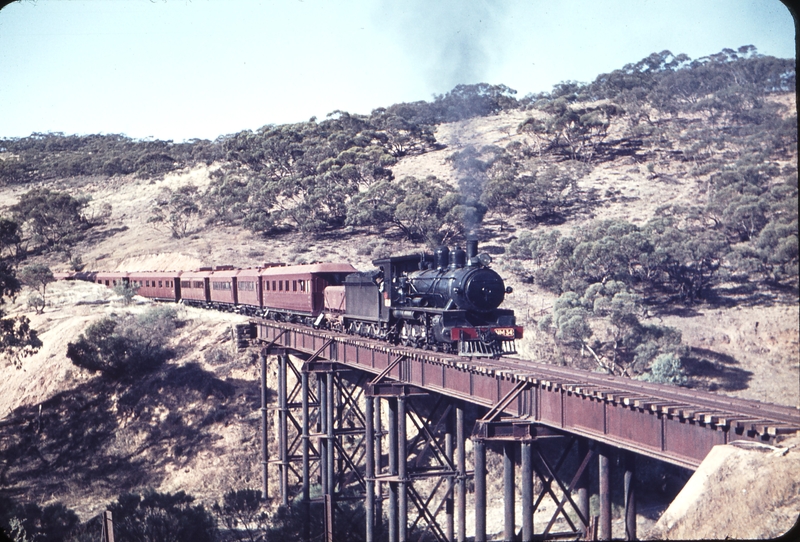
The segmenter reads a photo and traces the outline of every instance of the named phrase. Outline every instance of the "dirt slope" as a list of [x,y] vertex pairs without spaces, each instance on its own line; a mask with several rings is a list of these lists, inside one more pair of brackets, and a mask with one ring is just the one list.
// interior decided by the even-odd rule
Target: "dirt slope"
[[652,540],[675,539],[750,539],[773,538],[785,534],[800,518],[800,438],[795,437],[774,447],[752,443],[715,446],[698,469],[656,524],[643,538]]

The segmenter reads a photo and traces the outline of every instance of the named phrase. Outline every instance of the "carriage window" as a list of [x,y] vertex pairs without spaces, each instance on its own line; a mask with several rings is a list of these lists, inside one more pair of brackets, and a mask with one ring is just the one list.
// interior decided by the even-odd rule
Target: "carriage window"
[[292,281],[292,291],[296,292],[298,288],[297,287],[297,281]]
[[203,288],[203,282],[201,281],[193,281],[193,288]]
[[158,281],[158,284],[159,288],[163,287],[163,283],[162,281]]
[[180,281],[181,288],[191,288],[191,282],[189,281]]
[[275,291],[276,289],[276,281],[273,280],[272,283],[272,290]]
[[105,283],[106,286],[109,286],[109,280],[106,280]]
[[270,282],[271,281],[267,280],[265,282],[264,280],[265,286],[265,291],[270,291]]
[[239,283],[238,281],[238,286],[239,290],[244,291],[254,291],[255,289],[255,283],[250,281],[240,281]]
[[278,281],[279,289],[279,291],[283,291],[283,281]]
[[305,280],[300,280],[298,281],[300,286],[300,291],[303,292],[305,291]]
[[285,290],[288,291],[289,291],[289,280],[286,280],[285,283]]

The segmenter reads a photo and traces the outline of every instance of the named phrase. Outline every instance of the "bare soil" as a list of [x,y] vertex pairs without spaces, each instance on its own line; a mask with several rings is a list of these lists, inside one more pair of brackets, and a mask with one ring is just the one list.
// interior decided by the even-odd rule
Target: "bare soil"
[[656,540],[715,539],[752,539],[773,538],[786,534],[800,519],[800,437],[786,440],[775,447],[753,443],[735,444],[715,447],[652,529],[645,535],[645,539]]

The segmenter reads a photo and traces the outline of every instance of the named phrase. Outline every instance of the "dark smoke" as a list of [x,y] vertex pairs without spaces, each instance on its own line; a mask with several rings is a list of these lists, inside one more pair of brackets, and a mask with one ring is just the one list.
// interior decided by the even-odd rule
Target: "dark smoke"
[[424,73],[426,79],[438,92],[445,93],[457,85],[482,82],[485,78],[492,55],[502,44],[502,40],[498,34],[499,22],[504,11],[503,3],[477,0],[403,0],[399,1],[383,0],[380,5],[381,23],[394,34]]

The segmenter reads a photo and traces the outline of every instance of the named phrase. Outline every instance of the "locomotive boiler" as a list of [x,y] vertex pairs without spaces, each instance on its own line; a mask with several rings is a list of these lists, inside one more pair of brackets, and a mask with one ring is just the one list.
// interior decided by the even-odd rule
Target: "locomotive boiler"
[[414,347],[435,349],[472,357],[494,357],[515,352],[515,339],[522,338],[522,328],[517,326],[513,311],[499,308],[506,294],[511,292],[497,273],[488,267],[492,260],[487,253],[478,254],[478,241],[469,240],[466,249],[439,247],[433,255],[423,254],[385,258],[374,260],[375,270],[364,273],[354,273],[345,278],[346,309],[343,325],[348,332],[370,337],[386,339]]

